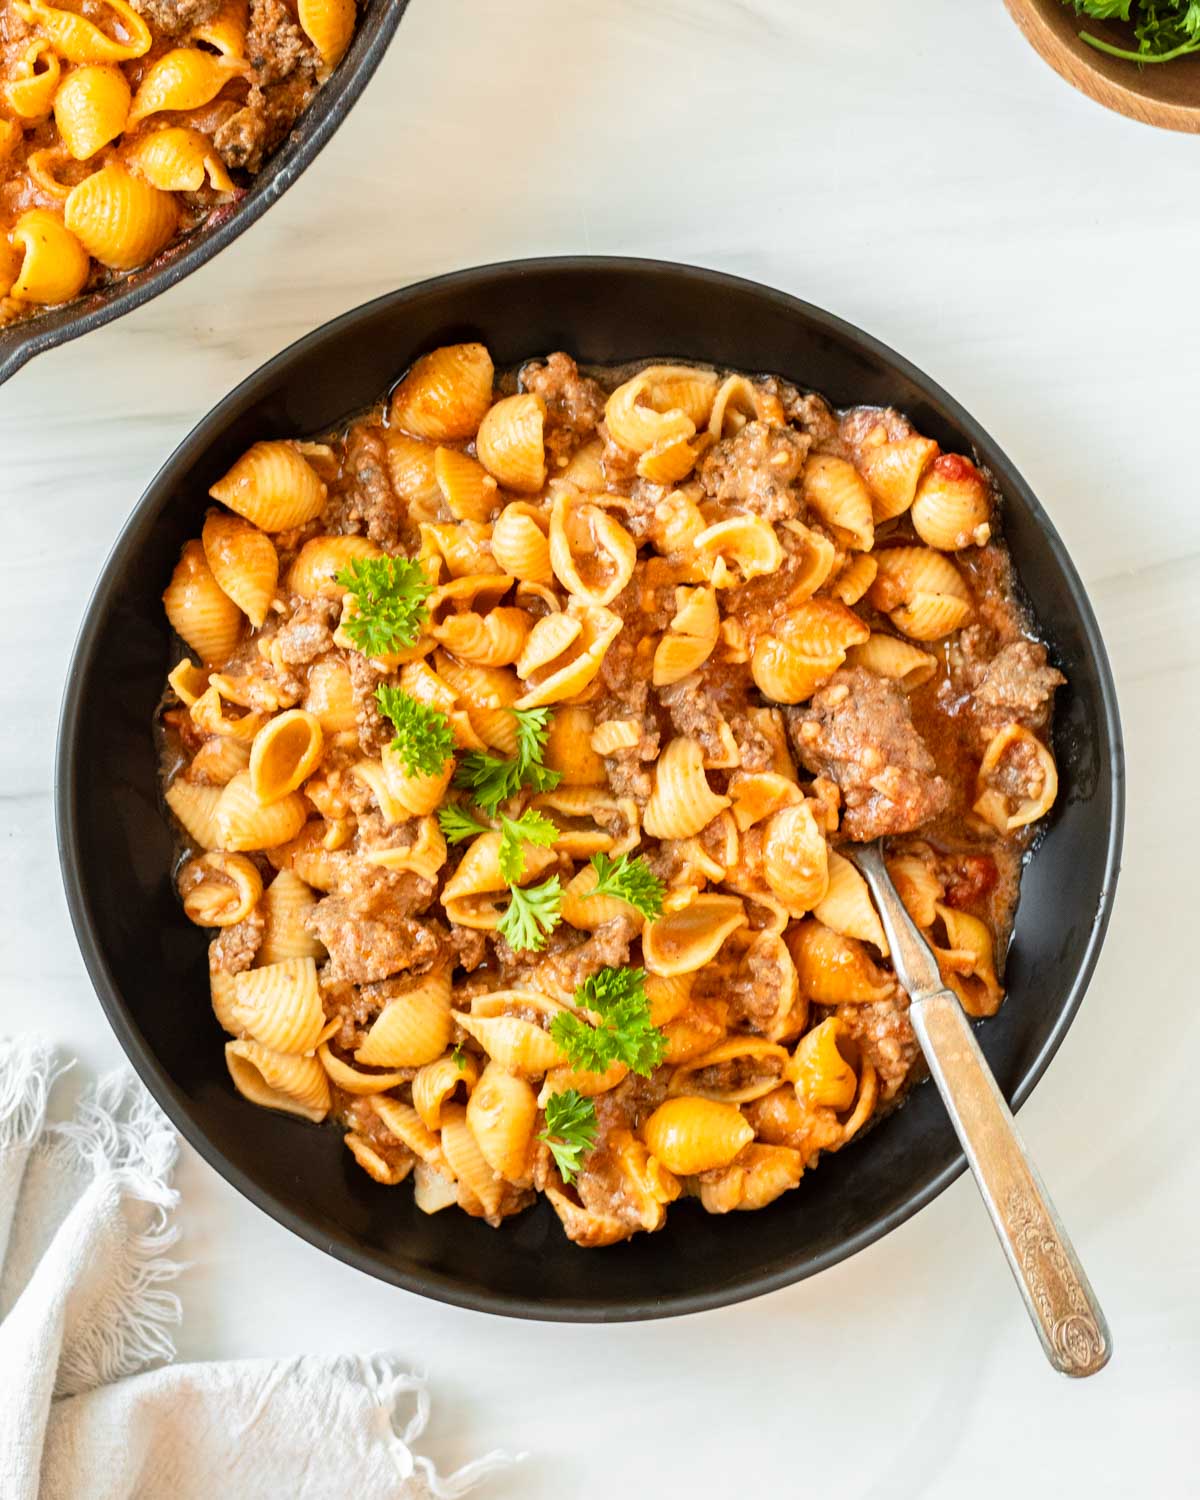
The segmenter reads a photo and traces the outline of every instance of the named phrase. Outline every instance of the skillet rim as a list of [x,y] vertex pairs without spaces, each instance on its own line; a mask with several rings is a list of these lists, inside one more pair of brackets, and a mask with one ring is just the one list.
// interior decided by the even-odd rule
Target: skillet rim
[[468,1310],[548,1322],[601,1323],[640,1321],[699,1312],[746,1301],[806,1279],[841,1262],[890,1233],[939,1196],[967,1167],[961,1150],[923,1187],[826,1250],[786,1266],[737,1278],[711,1290],[644,1299],[630,1298],[607,1305],[568,1299],[551,1302],[471,1286],[434,1270],[406,1271],[374,1253],[320,1231],[226,1157],[193,1119],[190,1102],[157,1061],[125,1006],[99,942],[81,867],[76,785],[83,739],[83,688],[105,619],[143,540],[172,496],[174,476],[188,471],[196,457],[282,372],[310,347],[327,339],[345,338],[357,325],[368,325],[381,313],[459,287],[520,277],[582,271],[665,274],[719,293],[734,290],[768,300],[782,316],[805,321],[819,333],[879,362],[919,387],[984,455],[1004,491],[1017,493],[1047,547],[1077,613],[1096,678],[1110,760],[1109,788],[1112,812],[1107,833],[1100,903],[1092,918],[1084,956],[1049,1033],[1007,1097],[1014,1112],[1027,1100],[1064,1040],[1092,978],[1114,906],[1125,820],[1125,757],[1114,679],[1091,602],[1061,538],[1036,496],[999,445],[955,399],[910,361],[856,326],[806,301],[739,276],[682,263],[622,256],[555,256],[505,261],[449,272],[379,296],[303,335],[243,380],[198,422],[153,476],[112,546],[90,596],[71,656],[58,725],[54,796],[57,850],[71,922],[90,979],[114,1033],[148,1089],[184,1137],[214,1170],[259,1208],[313,1246],[386,1283]]

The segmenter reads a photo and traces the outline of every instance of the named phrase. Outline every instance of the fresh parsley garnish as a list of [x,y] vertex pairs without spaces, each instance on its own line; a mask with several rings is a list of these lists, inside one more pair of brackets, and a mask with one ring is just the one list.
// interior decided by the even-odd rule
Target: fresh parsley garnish
[[375,697],[380,710],[391,722],[396,732],[390,747],[399,760],[406,774],[432,776],[439,774],[453,754],[455,744],[454,733],[446,716],[392,684],[382,683],[375,688]]
[[549,708],[534,709],[509,709],[517,724],[517,752],[514,758],[504,758],[481,752],[472,752],[463,757],[455,776],[455,786],[471,791],[473,800],[488,816],[494,816],[499,806],[525,787],[536,793],[552,790],[561,779],[561,774],[544,766],[543,759],[549,728]]
[[335,575],[335,581],[353,595],[357,609],[343,621],[343,629],[354,646],[368,656],[385,655],[415,644],[430,613],[427,600],[434,589],[421,563],[414,559],[387,556],[379,558],[357,558]]
[[1121,47],[1086,31],[1080,31],[1080,39],[1095,49],[1109,55],[1138,63],[1163,63],[1200,51],[1200,0],[1062,0],[1066,4],[1072,4],[1076,14],[1102,20],[1134,21],[1135,48]]
[[656,876],[642,857],[623,854],[615,862],[603,853],[597,853],[589,860],[598,877],[594,888],[588,892],[585,899],[595,896],[610,896],[621,900],[633,906],[646,918],[653,920],[661,915],[666,883]]
[[667,1040],[661,1031],[652,1025],[643,969],[605,967],[588,978],[575,992],[575,1006],[597,1013],[601,1019],[595,1027],[581,1017],[565,1010],[555,1016],[549,1031],[553,1039],[566,1054],[573,1068],[602,1074],[613,1062],[623,1062],[631,1071],[648,1077],[663,1060]]
[[543,814],[534,810],[527,810],[517,820],[501,815],[501,839],[498,856],[499,869],[506,881],[516,883],[525,871],[525,844],[531,844],[541,847],[550,847],[561,834],[556,824]]
[[541,951],[545,946],[548,935],[561,921],[561,886],[558,876],[554,875],[539,885],[526,888],[518,886],[513,888],[509,905],[499,921],[498,930],[513,950]]
[[462,1043],[460,1041],[453,1049],[451,1055],[452,1061],[459,1072],[464,1072],[466,1068],[467,1062],[466,1054]]
[[484,833],[492,831],[489,825],[480,821],[473,816],[469,808],[457,803],[449,802],[438,809],[437,817],[443,834],[449,843],[455,844]]
[[594,1102],[573,1088],[548,1096],[545,1109],[546,1129],[537,1137],[548,1145],[564,1182],[570,1185],[581,1168],[583,1152],[591,1150],[598,1132]]

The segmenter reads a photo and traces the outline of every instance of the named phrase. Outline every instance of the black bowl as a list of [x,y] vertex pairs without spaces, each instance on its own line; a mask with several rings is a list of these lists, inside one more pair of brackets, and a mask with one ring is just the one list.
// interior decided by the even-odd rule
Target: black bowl
[[361,15],[351,46],[328,81],[317,92],[311,104],[238,201],[216,213],[190,233],[173,242],[149,264],[66,303],[0,329],[0,385],[35,355],[72,340],[138,307],[173,286],[225,248],[274,204],[316,157],[345,118],[377,68],[403,16],[409,0],[371,0]]
[[1116,699],[1105,652],[1083,587],[1049,519],[1004,454],[969,415],[917,369],[860,331],[810,305],[727,275],[651,262],[584,258],[516,263],[457,273],[378,299],[307,336],[249,378],[192,432],[149,486],[108,560],[80,633],[62,714],[57,777],[58,841],[71,914],[89,971],[112,1026],[150,1089],[197,1151],[255,1203],[316,1246],[387,1281],[461,1306],[531,1318],[608,1321],[654,1317],[714,1307],[778,1288],[830,1266],[890,1231],[943,1190],[966,1165],[937,1094],[926,1084],[859,1144],[823,1162],[797,1189],[763,1212],[712,1218],[688,1201],[673,1206],[665,1230],[604,1251],[572,1247],[544,1202],[495,1231],[453,1210],[429,1218],[415,1209],[409,1190],[377,1187],[355,1166],[336,1132],[256,1109],[236,1095],[225,1072],[221,1034],[207,1004],[206,935],[185,919],[171,886],[172,836],[159,810],[151,723],[170,655],[160,596],[183,541],[198,534],[208,487],[255,438],[319,433],[377,398],[418,354],[444,342],[479,337],[501,367],[559,347],[595,364],[666,355],[782,374],[841,403],[893,403],[948,449],[973,451],[994,473],[1003,493],[1005,531],[1026,591],[1070,685],[1059,694],[1055,741],[1062,789],[1049,826],[1026,872],[1009,969],[1010,996],[997,1017],[980,1026],[980,1041],[1008,1099],[1019,1106],[1044,1072],[1082,1000],[1111,911],[1123,822],[1123,763]]

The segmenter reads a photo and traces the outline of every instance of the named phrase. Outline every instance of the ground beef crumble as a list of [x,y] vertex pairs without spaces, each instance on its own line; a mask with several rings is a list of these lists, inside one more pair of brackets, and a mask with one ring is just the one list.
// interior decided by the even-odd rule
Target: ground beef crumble
[[861,668],[840,669],[806,706],[787,710],[789,734],[800,762],[814,774],[827,775],[840,787],[845,810],[840,830],[848,839],[865,842],[883,835],[909,832],[936,818],[949,803],[949,787],[938,773],[933,757],[914,727],[904,689]]

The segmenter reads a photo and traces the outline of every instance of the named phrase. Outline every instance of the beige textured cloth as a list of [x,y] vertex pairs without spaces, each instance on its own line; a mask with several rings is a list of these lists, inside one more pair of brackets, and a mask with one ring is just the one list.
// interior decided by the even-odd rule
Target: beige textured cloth
[[[0,1041],[0,1488],[3,1500],[278,1500],[451,1500],[511,1460],[495,1452],[444,1478],[411,1448],[428,1420],[428,1395],[421,1377],[401,1372],[386,1358],[311,1358],[174,1365],[170,1328],[181,1312],[171,1285],[180,1268],[167,1257],[177,1234],[169,1219],[178,1197],[170,1183],[179,1145],[170,1124],[129,1073],[111,1075],[85,1093],[69,1123],[46,1125],[47,1100],[59,1069],[50,1050],[34,1040]],[[412,1413],[405,1426],[397,1414],[402,1405]]]

